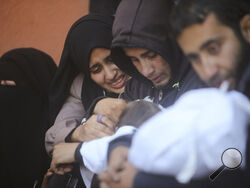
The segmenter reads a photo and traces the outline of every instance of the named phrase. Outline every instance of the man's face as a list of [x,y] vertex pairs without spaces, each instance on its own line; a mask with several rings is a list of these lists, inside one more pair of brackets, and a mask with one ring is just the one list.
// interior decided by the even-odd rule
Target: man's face
[[241,59],[242,53],[242,45],[240,41],[235,34],[231,28],[224,25],[220,23],[214,14],[209,14],[203,24],[195,24],[190,26],[183,30],[181,34],[177,39],[178,42],[185,54],[189,59],[192,65],[202,80],[203,80],[209,85],[215,87],[220,87],[221,83],[226,80],[230,82],[230,87],[233,88],[235,84],[236,74],[237,69]]
[[131,60],[134,65],[140,73],[148,79],[151,80],[154,85],[154,86],[158,87],[166,85],[169,81],[171,76],[171,70],[169,64],[159,55],[155,52],[144,48],[124,48],[124,50],[126,54]]

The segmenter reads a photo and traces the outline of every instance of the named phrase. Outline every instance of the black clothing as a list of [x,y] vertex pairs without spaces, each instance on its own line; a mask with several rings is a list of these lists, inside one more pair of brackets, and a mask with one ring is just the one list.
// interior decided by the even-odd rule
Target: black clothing
[[17,86],[12,86],[0,85],[0,111],[1,115],[0,122],[1,138],[0,136],[1,168],[1,178],[0,187],[32,187],[35,181],[39,184],[42,180],[44,174],[49,166],[49,159],[45,152],[44,143],[44,139],[45,133],[49,125],[48,102],[48,95],[49,85],[56,70],[56,65],[51,57],[41,51],[31,48],[24,48],[20,49],[15,49],[8,52],[3,55],[0,60],[0,80],[14,80]]

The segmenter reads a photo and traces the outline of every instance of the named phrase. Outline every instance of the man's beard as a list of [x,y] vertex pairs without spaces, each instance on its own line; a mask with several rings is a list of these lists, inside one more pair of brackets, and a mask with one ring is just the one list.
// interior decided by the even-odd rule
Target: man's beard
[[243,39],[239,39],[240,41],[241,46],[236,58],[235,59],[233,63],[234,66],[235,64],[235,69],[229,72],[226,72],[222,74],[217,74],[212,77],[208,80],[205,82],[209,85],[207,86],[215,87],[219,88],[223,81],[229,80],[232,81],[233,84],[234,82],[233,86],[231,84],[230,88],[234,87],[236,85],[237,85],[241,78],[243,72],[250,61],[250,44],[248,43]]
[[[236,75],[235,74],[234,72],[226,72],[228,73],[221,74],[217,74],[215,75],[207,81],[206,82],[208,86],[213,87],[219,88],[224,81],[230,81],[235,80]],[[229,85],[230,83],[230,87],[232,87],[231,85],[234,83],[230,82]]]

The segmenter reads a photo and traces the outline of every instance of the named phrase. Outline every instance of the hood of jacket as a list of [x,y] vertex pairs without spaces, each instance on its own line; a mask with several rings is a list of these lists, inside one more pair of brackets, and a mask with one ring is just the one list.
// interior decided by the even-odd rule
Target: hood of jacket
[[116,12],[115,19],[112,31],[113,35],[111,55],[118,67],[131,76],[139,80],[152,85],[152,82],[139,73],[128,57],[125,54],[122,48],[125,47],[136,47],[145,48],[154,51],[163,57],[170,65],[172,74],[171,81],[167,85],[180,81],[187,70],[190,66],[176,42],[169,35],[169,26],[168,19],[171,9],[174,4],[172,0],[123,0],[119,5]]

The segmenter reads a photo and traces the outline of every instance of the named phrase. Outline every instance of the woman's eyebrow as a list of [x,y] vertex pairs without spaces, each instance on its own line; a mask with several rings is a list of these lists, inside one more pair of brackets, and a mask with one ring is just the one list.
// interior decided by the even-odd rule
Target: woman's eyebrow
[[110,61],[111,55],[108,55],[108,56],[104,58],[104,62],[106,63]]

